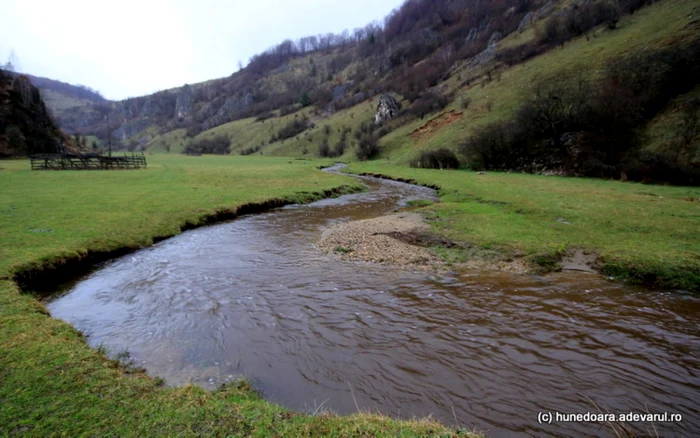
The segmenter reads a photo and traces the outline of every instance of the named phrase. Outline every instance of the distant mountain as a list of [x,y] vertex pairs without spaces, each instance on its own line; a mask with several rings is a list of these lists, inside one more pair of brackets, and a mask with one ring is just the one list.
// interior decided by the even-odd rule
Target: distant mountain
[[68,98],[76,100],[84,100],[98,103],[108,101],[100,93],[100,92],[84,85],[74,85],[59,81],[47,78],[34,76],[29,74],[25,75],[30,79],[31,83],[44,93],[51,92],[65,96]]

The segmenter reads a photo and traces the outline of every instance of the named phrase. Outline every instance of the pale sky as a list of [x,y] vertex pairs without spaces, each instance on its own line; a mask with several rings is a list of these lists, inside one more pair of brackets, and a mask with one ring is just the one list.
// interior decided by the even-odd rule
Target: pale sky
[[0,63],[4,64],[14,50],[18,71],[74,84],[82,84],[96,89],[109,99],[121,99],[229,75],[238,69],[239,59],[246,65],[250,57],[288,38],[295,40],[303,36],[354,29],[376,20],[382,21],[391,10],[400,6],[403,0],[246,0],[122,0],[117,2],[94,0],[0,0]]

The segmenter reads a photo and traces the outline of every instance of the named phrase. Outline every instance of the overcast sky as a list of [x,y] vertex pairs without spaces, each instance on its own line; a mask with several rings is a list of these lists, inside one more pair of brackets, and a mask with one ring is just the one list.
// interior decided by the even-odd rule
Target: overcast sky
[[401,5],[402,0],[129,0],[107,2],[91,0],[0,0],[0,63],[4,63],[15,52],[19,71],[94,88],[111,100],[147,94],[169,88],[229,75],[238,69],[238,60],[246,64],[250,57],[285,39],[330,32],[337,33],[363,26],[374,20],[382,20],[393,9]]

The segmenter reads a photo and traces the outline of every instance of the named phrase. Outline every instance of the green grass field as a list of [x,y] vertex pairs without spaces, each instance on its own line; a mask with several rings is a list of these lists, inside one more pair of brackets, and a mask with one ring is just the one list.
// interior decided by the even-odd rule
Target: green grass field
[[317,198],[322,191],[340,188],[356,191],[361,186],[353,179],[319,172],[315,167],[324,162],[252,157],[194,157],[149,155],[149,169],[128,171],[30,172],[28,161],[0,161],[0,368],[0,435],[126,436],[452,436],[456,433],[431,420],[401,421],[365,413],[349,416],[296,414],[261,399],[246,383],[236,383],[211,393],[194,386],[163,388],[160,381],[123,365],[88,347],[83,336],[68,324],[51,318],[37,298],[22,293],[11,279],[18,269],[41,266],[83,255],[89,250],[109,251],[122,247],[149,246],[154,236],[175,235],[186,222],[196,223],[221,210],[235,210],[237,206],[277,199],[305,202]]
[[[582,178],[574,178],[491,172],[481,175],[476,172],[418,169],[396,166],[384,161],[350,164],[350,172],[381,174],[439,186],[442,202],[425,207],[425,211],[432,217],[435,230],[455,240],[475,245],[477,250],[485,250],[508,257],[519,253],[531,260],[550,260],[559,256],[568,249],[580,248],[600,254],[603,272],[621,279],[663,287],[700,291],[700,188],[660,186]],[[463,251],[452,256],[462,260],[474,252]]]

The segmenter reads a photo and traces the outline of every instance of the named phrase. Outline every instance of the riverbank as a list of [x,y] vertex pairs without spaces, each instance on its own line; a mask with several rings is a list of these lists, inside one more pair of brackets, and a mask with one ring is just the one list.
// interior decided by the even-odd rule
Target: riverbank
[[[457,243],[457,247],[437,249],[447,263],[495,266],[511,266],[513,261],[522,261],[533,271],[550,272],[561,268],[561,262],[590,265],[606,277],[663,289],[679,289],[696,292],[700,290],[700,188],[663,186],[582,178],[572,178],[509,173],[416,169],[393,165],[384,161],[353,163],[347,168],[351,173],[378,175],[438,188],[441,202],[425,206],[420,210],[426,217],[433,231]],[[580,259],[585,254],[585,260],[563,260],[567,258]]]
[[163,382],[89,347],[83,335],[64,322],[51,318],[36,297],[22,292],[13,280],[19,272],[25,284],[39,272],[53,271],[50,277],[82,264],[86,266],[106,257],[151,245],[155,241],[216,220],[229,219],[250,210],[293,202],[309,202],[325,195],[361,190],[361,183],[339,176],[318,172],[313,164],[298,160],[240,157],[149,156],[148,170],[101,172],[31,172],[26,161],[0,161],[0,226],[2,241],[0,248],[0,432],[5,435],[24,433],[35,436],[59,434],[72,435],[171,436],[175,435],[338,436],[358,435],[381,436],[447,436],[455,432],[431,420],[404,421],[363,413],[345,417],[331,414],[313,415],[293,413],[264,400],[246,383],[234,383],[211,393],[195,386],[162,388]]

